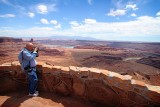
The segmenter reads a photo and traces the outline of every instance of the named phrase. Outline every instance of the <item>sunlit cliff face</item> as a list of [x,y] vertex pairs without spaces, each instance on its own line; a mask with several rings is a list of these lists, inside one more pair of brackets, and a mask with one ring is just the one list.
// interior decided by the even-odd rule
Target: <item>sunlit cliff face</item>
[[[73,95],[82,98],[87,99],[91,101],[96,102],[110,106],[124,105],[128,105],[128,103],[131,103],[136,106],[144,105],[146,106],[147,105],[151,106],[152,105],[156,106],[160,105],[160,98],[159,100],[160,92],[160,86],[156,86],[150,85],[140,81],[132,79],[132,76],[128,75],[121,75],[117,73],[110,71],[101,69],[93,68],[82,67],[68,66],[70,67],[56,66],[49,65],[40,62],[37,66],[38,71],[37,69],[39,80],[39,90],[43,92],[48,92],[48,91],[52,93],[57,92],[67,96],[69,95]],[[4,93],[3,94],[17,90],[21,85],[19,83],[27,85],[26,84],[26,78],[22,77],[25,75],[21,75],[21,71],[19,63],[15,62],[11,62],[13,63],[7,63],[0,66],[0,74],[1,76],[0,89],[6,89],[4,90],[0,90],[0,93]],[[5,83],[3,82],[2,81],[7,81]]]

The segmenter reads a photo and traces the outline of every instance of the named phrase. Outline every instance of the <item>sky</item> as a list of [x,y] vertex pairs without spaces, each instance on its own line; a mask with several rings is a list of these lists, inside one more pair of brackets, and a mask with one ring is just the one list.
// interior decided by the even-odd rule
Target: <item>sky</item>
[[160,0],[0,0],[0,38],[5,36],[10,37],[40,37],[61,36],[73,36],[90,37],[95,38],[101,40],[128,41],[160,42]]

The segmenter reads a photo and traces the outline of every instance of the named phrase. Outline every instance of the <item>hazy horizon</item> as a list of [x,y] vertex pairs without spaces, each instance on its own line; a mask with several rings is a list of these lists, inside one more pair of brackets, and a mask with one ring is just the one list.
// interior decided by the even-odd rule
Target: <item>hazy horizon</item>
[[144,42],[160,42],[160,9],[159,4],[160,6],[160,0],[100,0],[102,1],[94,0],[40,0],[36,1],[28,0],[23,1],[19,0],[0,0],[0,37],[16,37],[20,38],[25,37],[34,37],[32,38],[43,37],[48,38],[51,36],[64,36],[69,37],[74,36],[94,38],[98,40],[113,41],[123,41]]

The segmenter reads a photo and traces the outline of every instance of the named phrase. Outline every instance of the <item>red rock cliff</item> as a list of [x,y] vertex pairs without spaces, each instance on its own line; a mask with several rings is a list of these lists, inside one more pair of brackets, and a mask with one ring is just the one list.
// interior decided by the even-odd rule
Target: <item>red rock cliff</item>
[[[71,66],[67,67],[57,66],[48,65],[44,63],[39,63],[37,67],[38,71],[39,83],[39,90],[41,91],[58,92],[65,95],[71,95],[76,96],[83,99],[104,104],[108,106],[141,106],[160,106],[160,86],[156,86],[150,85],[140,81],[132,79],[132,76],[128,75],[121,75],[117,73],[106,70],[94,68],[80,67]],[[21,87],[22,83],[25,87],[27,85],[26,78],[21,73],[21,71],[19,63],[13,62],[11,63],[6,63],[0,66],[0,94],[3,93],[3,94],[9,92],[14,91],[19,89],[20,90],[22,86]]]
[[3,42],[22,42],[23,40],[22,39],[18,39],[9,37],[0,37],[0,43]]

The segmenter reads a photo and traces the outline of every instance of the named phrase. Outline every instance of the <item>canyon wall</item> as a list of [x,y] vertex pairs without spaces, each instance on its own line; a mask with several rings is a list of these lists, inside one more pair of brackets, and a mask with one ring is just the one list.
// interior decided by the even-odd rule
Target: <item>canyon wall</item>
[[[55,66],[49,65],[45,63],[41,62],[37,64],[37,70],[39,81],[39,86],[38,88],[40,92],[54,92],[69,96],[71,95],[80,98],[90,101],[91,101],[103,104],[107,106],[124,106],[122,107],[129,106],[135,106],[139,107],[144,106],[160,106],[160,86],[156,86],[150,85],[140,81],[132,79],[132,76],[128,75],[121,75],[117,73],[110,71],[102,69],[92,68],[82,67],[68,66],[70,67]],[[13,63],[7,63],[0,65],[0,95],[9,92],[20,90],[26,90],[27,88],[27,79],[25,75],[21,71],[19,63],[15,62],[11,62]]]
[[24,40],[21,39],[8,37],[0,37],[0,43],[3,42],[22,42]]

